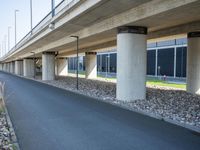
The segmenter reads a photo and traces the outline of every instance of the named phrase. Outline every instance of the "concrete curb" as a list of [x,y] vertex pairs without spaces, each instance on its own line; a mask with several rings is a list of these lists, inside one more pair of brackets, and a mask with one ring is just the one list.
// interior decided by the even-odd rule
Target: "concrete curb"
[[113,105],[121,108],[135,112],[140,114],[154,118],[160,120],[162,120],[169,123],[182,127],[198,134],[200,134],[200,128],[193,126],[183,123],[178,122],[178,121],[167,118],[164,118],[159,115],[157,115],[143,111],[139,110],[136,110],[134,109],[115,102],[116,102],[118,101],[106,100],[105,100],[98,98],[87,95],[85,95],[76,91],[73,91],[63,88],[52,85],[51,85],[47,83],[42,82],[42,81],[31,78],[28,78],[26,77],[13,74],[11,74],[17,76],[24,79],[35,81],[39,83],[40,83],[50,86],[58,88],[70,92],[81,95],[86,97],[95,99],[99,101]]
[[8,127],[9,127],[11,141],[12,143],[11,144],[16,148],[13,150],[20,150],[20,148],[18,142],[17,137],[15,133],[15,131],[13,127],[13,125],[9,116],[7,108],[5,103],[4,96],[5,89],[4,88],[5,83],[3,83],[2,91],[2,95],[1,99],[2,97],[2,102],[4,107],[5,115]]

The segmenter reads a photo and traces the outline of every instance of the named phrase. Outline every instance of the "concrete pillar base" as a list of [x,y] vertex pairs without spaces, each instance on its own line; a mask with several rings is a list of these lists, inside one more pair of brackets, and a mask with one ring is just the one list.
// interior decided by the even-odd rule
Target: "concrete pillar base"
[[6,63],[4,63],[3,66],[3,71],[6,71]]
[[118,100],[127,101],[133,101],[139,99],[146,99],[146,56],[147,40],[146,36],[147,32],[147,28],[145,27],[126,26],[124,27],[119,27],[118,29],[117,42],[117,95],[116,93],[117,97]]
[[188,42],[187,59],[187,87],[186,85],[187,92],[195,94],[200,94],[200,32],[190,32],[192,33],[188,33]]
[[32,77],[32,79],[35,75],[35,63],[33,58],[27,58],[23,60],[23,72],[25,77]]
[[11,62],[10,63],[10,73],[14,73],[15,71],[15,66],[13,61]]
[[85,73],[85,77],[88,79],[92,79],[97,78],[97,59],[96,52],[86,52],[85,55],[85,66],[86,64],[85,68],[86,66]]
[[16,60],[15,63],[15,74],[19,75],[23,75],[23,61],[21,60]]
[[3,64],[1,62],[0,67],[1,72],[3,69]]
[[55,52],[44,52],[42,55],[42,80],[54,80],[55,78]]

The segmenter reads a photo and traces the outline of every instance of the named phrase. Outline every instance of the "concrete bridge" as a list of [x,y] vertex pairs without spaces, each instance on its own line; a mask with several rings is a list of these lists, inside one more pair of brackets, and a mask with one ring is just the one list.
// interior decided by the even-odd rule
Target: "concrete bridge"
[[163,38],[168,38],[180,36],[188,36],[187,91],[193,93],[200,94],[200,68],[199,66],[200,60],[200,0],[169,0],[165,1],[161,0],[79,0],[74,0],[69,3],[63,1],[54,11],[56,15],[49,14],[9,52],[0,59],[1,63],[0,68],[5,71],[28,77],[33,77],[35,69],[34,57],[38,57],[42,58],[42,80],[54,80],[56,75],[67,75],[67,57],[76,53],[76,39],[70,36],[79,36],[79,52],[86,54],[86,78],[95,78],[97,74],[96,63],[96,52],[108,47],[117,47],[117,99],[125,101],[129,101],[137,99],[145,99],[146,95],[146,49],[147,41]]

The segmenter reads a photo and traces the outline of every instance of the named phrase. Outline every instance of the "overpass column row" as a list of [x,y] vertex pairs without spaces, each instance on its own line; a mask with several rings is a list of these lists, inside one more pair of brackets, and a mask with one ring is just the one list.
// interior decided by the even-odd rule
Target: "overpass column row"
[[138,99],[145,99],[146,97],[146,56],[147,50],[146,52],[147,44],[147,29],[146,27],[126,26],[124,27],[119,27],[118,29],[117,42],[117,91],[116,95],[118,100],[127,101],[132,101]]
[[200,94],[200,32],[190,32],[192,33],[188,33],[188,42],[187,59],[187,92],[189,92],[195,94]]
[[19,75],[23,75],[23,61],[21,60],[16,60],[15,63],[15,74]]
[[44,52],[42,55],[42,80],[54,80],[55,78],[55,52]]
[[85,71],[85,77],[88,79],[92,79],[97,77],[97,53],[95,52],[86,52],[85,55],[85,66],[86,64]]
[[23,75],[26,77],[34,77],[35,73],[35,63],[33,58],[25,58],[23,61]]

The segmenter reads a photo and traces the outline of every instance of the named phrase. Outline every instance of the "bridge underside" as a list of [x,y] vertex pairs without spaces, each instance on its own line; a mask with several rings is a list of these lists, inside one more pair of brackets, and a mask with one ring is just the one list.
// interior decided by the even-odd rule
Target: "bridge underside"
[[[137,99],[144,99],[146,90],[145,86],[146,64],[146,49],[147,41],[162,40],[162,39],[178,37],[186,37],[189,32],[200,31],[200,0],[187,0],[183,1],[175,0],[169,0],[167,1],[159,0],[87,0],[86,1],[82,1],[71,9],[64,12],[64,10],[44,26],[41,29],[38,33],[34,35],[25,43],[16,50],[3,58],[2,62],[9,62],[16,61],[16,67],[21,68],[18,61],[24,59],[24,67],[29,66],[26,58],[42,57],[43,71],[43,80],[52,80],[57,72],[55,70],[55,58],[67,57],[70,55],[76,54],[76,39],[69,37],[72,35],[79,36],[79,53],[87,53],[87,77],[92,76],[93,79],[96,76],[95,53],[90,53],[100,51],[108,47],[117,47],[117,77],[118,81],[117,86],[117,98],[121,100],[129,101]],[[200,49],[199,32],[195,32],[197,33],[189,37],[188,42],[188,62],[187,67],[188,73],[188,84],[187,88],[190,93],[199,93],[200,86],[199,81],[200,81],[199,66]],[[48,25],[53,23],[54,27],[53,31]],[[21,72],[15,68],[18,75],[19,74],[23,74]],[[24,69],[25,75],[28,74],[26,69]],[[126,73],[128,69],[128,74]]]

